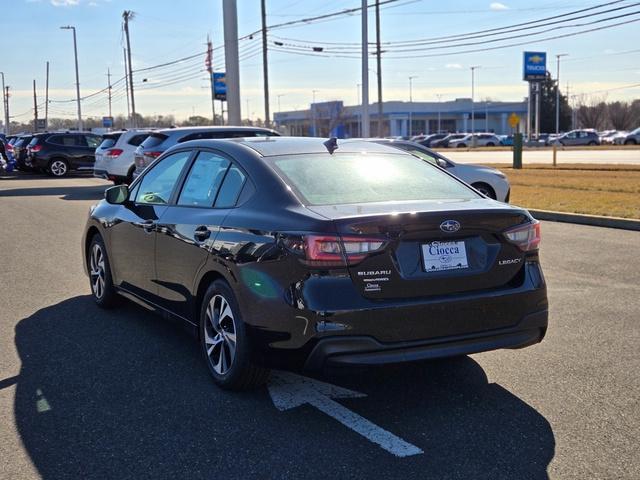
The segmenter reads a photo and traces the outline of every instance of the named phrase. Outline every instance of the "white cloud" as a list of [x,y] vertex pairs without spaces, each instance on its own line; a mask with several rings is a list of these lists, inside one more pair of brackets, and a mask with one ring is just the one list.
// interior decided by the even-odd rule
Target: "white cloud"
[[51,4],[56,7],[60,7],[60,6],[64,7],[71,6],[76,6],[79,4],[79,0],[51,0]]
[[498,2],[492,2],[489,7],[491,11],[492,10],[495,11],[499,11],[508,10],[509,8],[508,6],[502,3]]
[[457,63],[447,63],[445,66],[445,68],[450,69],[461,69],[463,68],[461,64]]

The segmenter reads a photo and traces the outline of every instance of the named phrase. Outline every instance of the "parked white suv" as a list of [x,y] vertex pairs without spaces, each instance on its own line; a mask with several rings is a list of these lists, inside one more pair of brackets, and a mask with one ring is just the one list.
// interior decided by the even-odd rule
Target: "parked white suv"
[[114,182],[114,184],[131,183],[135,169],[134,154],[135,150],[149,135],[153,131],[149,130],[137,130],[133,129],[107,133],[103,136],[103,140],[95,152],[94,176],[110,180]]

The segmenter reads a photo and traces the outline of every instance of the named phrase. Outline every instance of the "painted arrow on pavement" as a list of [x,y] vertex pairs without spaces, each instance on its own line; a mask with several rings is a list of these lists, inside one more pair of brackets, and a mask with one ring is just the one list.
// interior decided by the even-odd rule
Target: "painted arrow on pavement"
[[308,403],[392,454],[399,457],[405,457],[424,453],[421,449],[403,440],[336,402],[331,398],[357,398],[366,397],[365,394],[288,372],[274,371],[268,387],[270,395],[276,408],[282,412]]

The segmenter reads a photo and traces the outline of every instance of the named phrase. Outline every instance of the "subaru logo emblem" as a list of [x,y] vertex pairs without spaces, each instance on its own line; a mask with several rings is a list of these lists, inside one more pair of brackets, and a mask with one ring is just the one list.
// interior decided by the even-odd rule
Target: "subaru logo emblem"
[[452,233],[457,232],[461,227],[460,223],[458,221],[452,220],[446,220],[440,224],[440,228],[443,232]]

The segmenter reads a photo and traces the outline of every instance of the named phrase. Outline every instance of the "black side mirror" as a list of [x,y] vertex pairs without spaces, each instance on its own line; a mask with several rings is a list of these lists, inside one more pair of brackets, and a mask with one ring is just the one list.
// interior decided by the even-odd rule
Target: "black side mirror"
[[110,204],[122,204],[126,202],[129,196],[129,190],[127,185],[118,185],[109,188],[105,190],[105,197],[106,201]]

